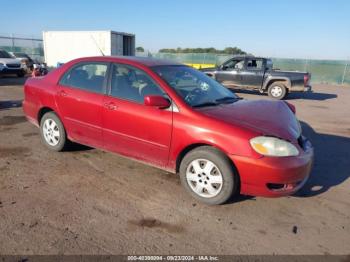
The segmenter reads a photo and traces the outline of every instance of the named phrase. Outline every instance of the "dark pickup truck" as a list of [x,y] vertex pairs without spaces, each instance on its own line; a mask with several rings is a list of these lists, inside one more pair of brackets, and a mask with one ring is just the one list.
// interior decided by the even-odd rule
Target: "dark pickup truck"
[[226,61],[221,65],[215,68],[207,68],[200,70],[224,85],[228,87],[236,87],[242,89],[250,89],[257,90],[261,93],[267,92],[270,97],[277,99],[282,99],[286,97],[289,92],[299,91],[311,91],[310,80],[311,75],[307,72],[289,71],[282,71],[277,69],[273,69],[273,64],[271,59],[251,56],[235,56]]

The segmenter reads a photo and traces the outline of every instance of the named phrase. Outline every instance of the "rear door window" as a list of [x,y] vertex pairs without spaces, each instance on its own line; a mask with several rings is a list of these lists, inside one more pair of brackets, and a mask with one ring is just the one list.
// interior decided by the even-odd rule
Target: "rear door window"
[[83,89],[87,91],[98,93],[104,93],[104,89],[106,76],[108,67],[108,63],[84,63],[76,66],[67,72],[61,80],[60,83],[62,85],[76,88]]
[[261,70],[263,65],[263,60],[261,59],[248,59],[247,62],[247,69],[250,70]]

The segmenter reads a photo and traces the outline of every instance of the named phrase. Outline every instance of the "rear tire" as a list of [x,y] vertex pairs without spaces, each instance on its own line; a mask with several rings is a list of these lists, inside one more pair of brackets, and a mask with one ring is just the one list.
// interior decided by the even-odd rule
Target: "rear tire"
[[288,94],[288,90],[284,84],[283,82],[274,82],[269,86],[268,91],[268,95],[272,98],[280,100],[284,99],[287,95]]
[[49,112],[45,114],[44,115],[40,122],[40,130],[41,138],[46,147],[54,151],[62,151],[67,147],[68,143],[68,141],[65,129],[61,121],[57,115],[53,112]]
[[232,164],[224,153],[215,148],[208,146],[201,146],[187,153],[181,162],[180,167],[180,176],[181,182],[185,189],[197,200],[209,205],[217,205],[225,203],[230,197],[238,192],[239,178]]

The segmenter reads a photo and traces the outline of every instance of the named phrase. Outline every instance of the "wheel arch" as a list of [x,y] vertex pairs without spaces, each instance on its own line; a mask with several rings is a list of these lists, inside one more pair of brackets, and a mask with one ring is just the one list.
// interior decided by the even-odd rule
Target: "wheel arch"
[[43,106],[38,112],[37,117],[38,124],[40,125],[41,120],[44,115],[49,112],[53,112],[57,114],[52,108],[47,106]]
[[227,159],[230,163],[233,170],[237,177],[238,181],[238,187],[237,189],[239,193],[241,189],[241,180],[239,172],[235,164],[231,158],[229,157],[228,157],[227,153],[223,150],[214,145],[207,143],[195,143],[185,147],[178,155],[176,159],[176,163],[175,172],[178,173],[179,173],[180,165],[183,159],[186,155],[186,154],[195,149],[200,147],[205,146],[211,147],[217,150],[225,155]]
[[264,84],[262,89],[265,90],[267,90],[270,85],[276,82],[282,82],[284,83],[286,88],[289,89],[290,89],[291,85],[291,82],[289,78],[285,77],[277,77],[275,78],[267,78]]
[[206,146],[211,147],[219,151],[224,154],[231,163],[236,170],[238,174],[238,171],[234,163],[228,156],[226,152],[220,148],[214,145],[207,143],[193,143],[195,144],[191,144],[182,149],[178,155],[177,154],[175,170],[177,174],[179,171],[180,165],[182,161],[186,154],[195,149],[199,147]]

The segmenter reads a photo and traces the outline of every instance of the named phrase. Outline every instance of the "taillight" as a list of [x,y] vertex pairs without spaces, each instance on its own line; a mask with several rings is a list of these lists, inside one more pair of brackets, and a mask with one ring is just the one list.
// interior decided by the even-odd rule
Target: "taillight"
[[310,75],[309,74],[305,74],[304,77],[304,86],[308,86],[309,85]]
[[284,101],[293,113],[296,114],[296,109],[294,105],[286,101]]

